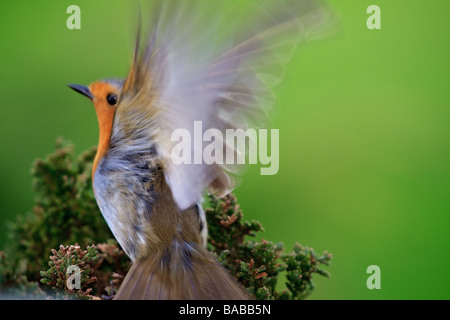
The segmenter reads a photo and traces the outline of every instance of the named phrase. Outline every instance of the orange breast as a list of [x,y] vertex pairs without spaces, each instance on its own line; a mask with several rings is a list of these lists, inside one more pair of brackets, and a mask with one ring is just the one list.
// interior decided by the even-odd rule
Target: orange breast
[[114,93],[117,89],[107,83],[101,82],[95,82],[89,86],[90,90],[94,97],[93,101],[95,108],[98,120],[99,128],[99,139],[97,152],[94,161],[92,171],[92,179],[93,179],[99,163],[102,157],[106,154],[108,150],[110,145],[110,141],[114,119],[115,111],[115,107],[108,104],[106,100],[106,96],[111,93]]

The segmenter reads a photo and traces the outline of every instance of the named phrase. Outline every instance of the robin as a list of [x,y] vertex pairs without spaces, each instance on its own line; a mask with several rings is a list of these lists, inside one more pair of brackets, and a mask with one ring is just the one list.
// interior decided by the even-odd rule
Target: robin
[[[261,1],[252,5],[252,14],[244,20],[226,22],[225,26],[231,27],[228,35],[221,37],[224,25],[218,23],[221,17],[218,8],[201,6],[198,1],[158,1],[153,9],[149,36],[144,45],[140,44],[142,36],[138,33],[132,67],[126,79],[108,79],[94,82],[88,86],[68,85],[73,89],[93,101],[99,124],[99,143],[92,170],[93,187],[96,200],[104,218],[120,245],[133,263],[114,299],[249,299],[249,295],[216,260],[206,248],[207,226],[201,201],[204,192],[212,192],[219,196],[227,194],[235,186],[232,177],[236,168],[234,163],[173,162],[174,130],[184,128],[191,132],[195,121],[201,121],[204,132],[209,129],[224,131],[231,128],[247,128],[275,102],[270,88],[280,82],[285,72],[285,66],[292,56],[298,43],[315,33],[323,24],[327,15],[322,2],[309,0]],[[224,150],[231,147],[224,141],[214,141]],[[193,144],[192,149],[204,147]]]

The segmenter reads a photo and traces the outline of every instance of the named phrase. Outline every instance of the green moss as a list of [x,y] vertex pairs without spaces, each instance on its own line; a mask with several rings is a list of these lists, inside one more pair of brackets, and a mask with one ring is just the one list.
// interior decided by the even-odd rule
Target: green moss
[[[320,269],[321,265],[329,265],[332,256],[326,252],[319,256],[311,249],[296,243],[291,252],[285,252],[282,244],[264,240],[258,242],[253,240],[257,234],[265,230],[259,221],[245,221],[235,195],[231,194],[221,199],[216,199],[209,195],[209,206],[206,210],[209,231],[209,249],[215,253],[219,261],[247,288],[248,292],[258,299],[270,300],[275,299],[305,299],[314,289],[312,278],[314,274],[330,277],[326,270]],[[278,277],[285,271],[287,281],[286,286],[288,290],[277,292]]]
[[[70,297],[74,297],[83,299],[90,298],[93,290],[91,286],[98,279],[93,275],[96,264],[99,259],[99,254],[96,246],[92,245],[83,250],[78,245],[62,246],[58,250],[52,249],[52,254],[49,263],[50,269],[40,272],[42,284],[49,286],[53,289],[57,289],[57,296],[61,295],[65,298]],[[75,278],[78,277],[79,284]],[[70,269],[75,267],[78,269]]]

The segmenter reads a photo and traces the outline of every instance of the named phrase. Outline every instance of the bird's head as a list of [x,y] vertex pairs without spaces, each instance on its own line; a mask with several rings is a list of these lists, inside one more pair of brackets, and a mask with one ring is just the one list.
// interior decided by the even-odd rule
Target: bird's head
[[123,80],[107,79],[108,80],[95,81],[88,86],[73,84],[67,85],[74,90],[90,99],[93,103],[95,108],[101,129],[103,124],[107,121],[111,121],[112,122],[116,107],[117,106],[123,85]]
[[116,107],[118,105],[124,82],[123,80],[109,79],[106,80],[96,81],[87,86],[72,84],[68,85],[69,87],[88,98],[93,102],[97,115],[99,126],[99,141],[96,159],[94,161],[93,171],[95,172],[98,162],[108,149],[110,140]]

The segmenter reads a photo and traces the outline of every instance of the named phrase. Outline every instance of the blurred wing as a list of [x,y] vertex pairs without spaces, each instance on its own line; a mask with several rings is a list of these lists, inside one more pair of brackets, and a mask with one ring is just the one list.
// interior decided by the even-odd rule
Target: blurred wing
[[[260,0],[247,3],[228,1],[189,1],[161,0],[152,7],[152,17],[147,43],[143,48],[137,43],[135,60],[124,87],[120,103],[116,113],[116,120],[132,117],[139,125],[140,134],[154,141],[165,172],[165,178],[179,207],[184,209],[199,201],[205,189],[223,196],[233,188],[232,173],[238,170],[240,166],[219,163],[207,164],[203,162],[201,156],[205,146],[211,142],[202,142],[203,134],[210,128],[224,134],[226,129],[246,129],[264,123],[268,110],[276,101],[270,88],[280,83],[286,71],[286,65],[292,57],[298,44],[319,34],[332,16],[331,11],[319,0]],[[187,161],[179,163],[173,159],[174,147],[187,139],[171,136],[177,128],[190,134],[191,150],[181,152]],[[224,154],[241,152],[221,138],[218,133],[211,140],[220,145]]]

